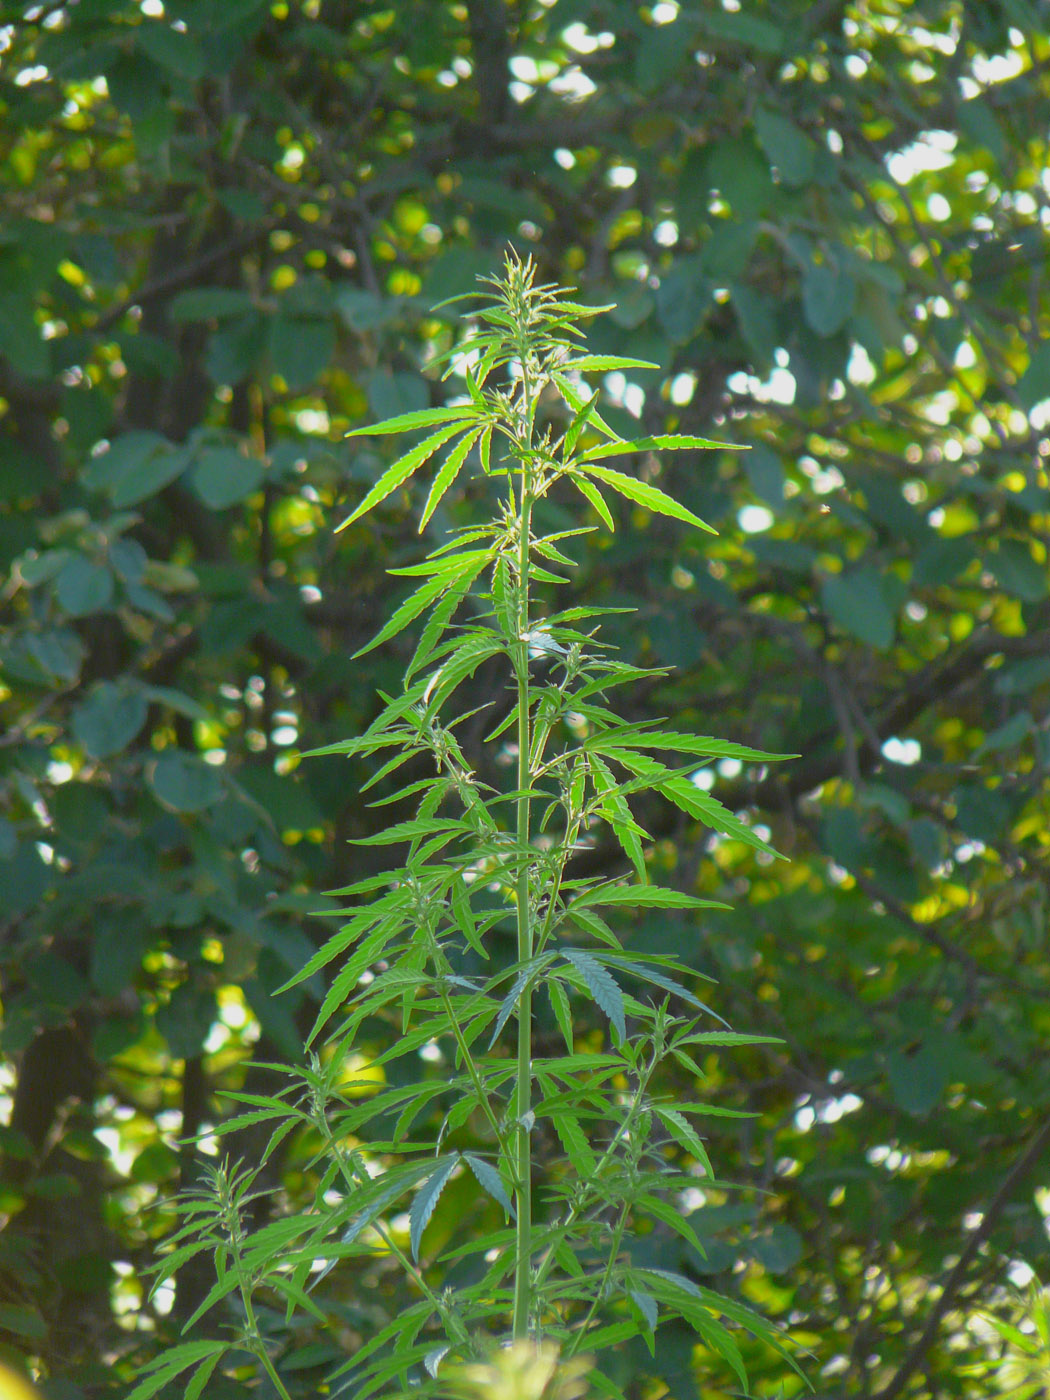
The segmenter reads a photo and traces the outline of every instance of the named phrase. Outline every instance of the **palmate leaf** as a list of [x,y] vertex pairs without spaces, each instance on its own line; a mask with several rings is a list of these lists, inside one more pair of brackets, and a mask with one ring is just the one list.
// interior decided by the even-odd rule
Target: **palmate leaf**
[[648,839],[648,833],[634,822],[629,806],[609,768],[593,754],[590,762],[592,781],[600,799],[598,806],[601,813],[609,823],[618,842],[632,863],[640,881],[644,886],[647,881],[642,839]]
[[571,1111],[551,1114],[550,1119],[570,1161],[582,1182],[588,1182],[594,1177],[597,1166],[597,1160],[577,1120],[575,1113]]
[[502,1206],[507,1215],[513,1218],[515,1214],[514,1207],[508,1194],[499,1171],[489,1163],[471,1153],[464,1153],[463,1158],[467,1163],[481,1187]]
[[652,1110],[654,1114],[682,1147],[693,1156],[696,1161],[701,1164],[710,1178],[715,1177],[707,1151],[698,1135],[681,1113],[664,1105],[652,1104]]
[[613,355],[588,355],[566,362],[561,366],[562,370],[580,373],[638,368],[652,370],[659,370],[660,366],[653,362]]
[[387,435],[416,430],[436,424],[454,421],[464,425],[472,421],[474,416],[472,411],[461,406],[453,408],[437,408],[415,411],[390,418],[374,424],[351,430],[345,434],[346,438]]
[[700,788],[687,777],[640,753],[620,749],[613,757],[616,761],[643,780],[647,787],[662,794],[681,809],[713,829],[765,853],[782,858],[780,854],[716,799]]
[[603,954],[604,961],[622,966],[624,972],[676,996],[695,1008],[711,1016],[728,1028],[728,1023],[716,1012],[700,1000],[689,990],[644,962],[625,957],[621,960],[610,954]]
[[578,482],[581,472],[600,480],[622,495],[652,512],[681,520],[711,534],[717,534],[716,530],[675,499],[658,488],[612,469],[597,466],[588,460],[580,464],[579,470],[571,473],[574,482]]
[[500,1005],[495,1026],[488,1047],[490,1051],[510,1017],[517,1009],[521,994],[525,987],[536,974],[538,961],[545,965],[552,959],[548,954],[545,958],[533,962],[519,970],[511,987]]
[[606,503],[595,485],[584,476],[580,474],[576,474],[573,479],[576,487],[584,497],[592,506],[599,517],[611,532],[615,530],[615,523]]
[[450,647],[430,679],[426,696],[429,714],[435,713],[441,705],[456,688],[473,675],[487,659],[505,650],[505,642],[496,632],[480,630],[459,639]]
[[336,533],[346,528],[391,494],[444,444],[470,424],[472,420],[460,416],[451,424],[443,427],[398,459],[384,472],[352,514],[337,527]]
[[422,533],[431,516],[445,494],[451,488],[474,444],[482,432],[480,428],[468,434],[452,449],[435,478],[420,518],[418,532]]
[[579,972],[592,998],[609,1019],[621,1042],[626,1038],[625,1010],[623,993],[613,977],[599,961],[588,953],[578,949],[561,948],[561,956]]
[[711,1314],[725,1316],[775,1349],[805,1381],[804,1376],[785,1343],[783,1335],[777,1326],[735,1299],[715,1292],[675,1272],[645,1266],[632,1272],[650,1282],[653,1293],[660,1297],[659,1281],[663,1281],[679,1294],[677,1301],[680,1308],[683,1294],[699,1303]]
[[749,1034],[726,1031],[727,1032],[707,1032],[694,1034],[680,1041],[681,1044],[701,1044],[721,1046],[738,1046],[758,1044],[779,1044],[784,1043],[780,1037]]
[[559,981],[552,977],[548,979],[546,986],[552,1009],[566,1045],[567,1050],[571,1054],[574,1048],[574,1035],[570,1005],[564,989]]
[[611,906],[695,909],[707,908],[730,909],[725,903],[703,899],[668,887],[648,886],[642,888],[620,884],[600,886],[577,897],[567,909],[570,914],[582,908],[598,906]]
[[421,1242],[423,1233],[433,1214],[441,1194],[459,1162],[459,1153],[451,1157],[439,1160],[439,1164],[431,1175],[418,1190],[413,1200],[409,1215],[411,1252],[414,1259],[418,1261]]
[[147,1400],[190,1367],[211,1361],[213,1367],[224,1353],[229,1349],[228,1343],[216,1341],[186,1342],[166,1351],[143,1366],[143,1372],[153,1372],[135,1387],[127,1400]]
[[613,455],[624,455],[637,452],[722,449],[736,451],[749,450],[738,445],[687,435],[672,434],[651,436],[632,440],[617,440],[588,449],[584,456],[587,461]]
[[460,589],[467,590],[493,556],[489,551],[470,551],[467,555],[452,556],[459,564],[459,568],[451,567],[430,578],[405,600],[386,624],[372,640],[354,654],[355,659],[369,652],[399,634],[416,617],[434,603],[453,585]]
[[[552,372],[551,379],[575,415],[585,408],[586,400],[563,374]],[[608,439],[620,441],[618,435],[604,420],[594,406],[587,412],[586,425],[594,427],[605,434]]]
[[206,1385],[222,1356],[222,1352],[216,1352],[201,1363],[185,1389],[183,1400],[198,1400],[202,1394]]
[[430,659],[450,626],[452,618],[465,599],[470,589],[470,582],[461,582],[450,588],[444,597],[436,603],[424,627],[410,662],[405,672],[406,683],[412,679]]
[[691,735],[673,731],[655,730],[648,732],[641,726],[622,726],[589,737],[583,744],[584,749],[614,754],[617,749],[636,749],[677,752],[712,758],[734,758],[746,761],[765,762],[777,762],[800,757],[796,754],[775,754],[749,748],[732,742],[699,735]]

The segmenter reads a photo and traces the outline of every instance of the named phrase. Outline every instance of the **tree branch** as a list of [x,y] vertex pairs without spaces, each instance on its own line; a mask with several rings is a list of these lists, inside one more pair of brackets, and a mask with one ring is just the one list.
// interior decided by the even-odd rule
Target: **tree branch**
[[967,1244],[944,1284],[941,1294],[933,1305],[923,1330],[890,1382],[874,1396],[874,1400],[896,1400],[914,1373],[918,1370],[935,1339],[942,1319],[948,1310],[965,1278],[969,1266],[988,1237],[1015,1191],[1033,1170],[1050,1141],[1050,1119],[1048,1119],[1023,1151],[1003,1180],[984,1213],[980,1226],[973,1231]]

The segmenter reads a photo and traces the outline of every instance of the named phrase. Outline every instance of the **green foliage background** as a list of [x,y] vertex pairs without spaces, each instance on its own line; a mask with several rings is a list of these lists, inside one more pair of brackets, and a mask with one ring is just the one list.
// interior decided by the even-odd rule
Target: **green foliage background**
[[[617,302],[588,345],[661,365],[605,384],[600,412],[626,436],[677,431],[751,444],[750,453],[654,459],[644,469],[721,532],[716,540],[622,507],[617,535],[594,534],[573,584],[575,601],[640,610],[605,632],[625,660],[678,668],[634,693],[635,715],[803,758],[769,773],[722,764],[712,792],[793,858],[789,867],[658,807],[638,816],[658,836],[648,856],[664,883],[737,906],[733,915],[624,917],[623,934],[719,978],[715,1008],[735,1026],[784,1037],[784,1049],[715,1054],[665,1091],[760,1112],[742,1125],[712,1121],[707,1147],[721,1175],[747,1189],[682,1200],[708,1256],[655,1236],[659,1256],[774,1315],[805,1348],[821,1396],[984,1396],[1017,1383],[1030,1354],[1009,1332],[1014,1284],[1047,1274],[1048,1004],[1050,298],[1046,277],[1049,10],[1044,3],[655,3],[615,0],[443,3],[80,0],[79,5],[0,5],[0,550],[3,556],[0,887],[4,1090],[0,1319],[10,1354],[36,1357],[55,1400],[107,1393],[174,1335],[208,1278],[146,1303],[140,1276],[173,1221],[161,1203],[198,1168],[177,1140],[226,1114],[220,1091],[273,1087],[247,1060],[295,1056],[323,988],[270,998],[317,946],[319,891],[366,877],[385,860],[358,841],[392,818],[355,795],[368,766],[293,754],[362,731],[405,664],[407,642],[350,660],[390,613],[392,568],[420,557],[405,501],[333,538],[385,465],[380,448],[342,439],[349,427],[444,401],[426,362],[457,334],[456,310],[428,310],[495,268],[509,239],[589,302]],[[283,1339],[303,1394],[405,1300],[383,1263],[326,1281],[330,1327]],[[637,1395],[728,1396],[735,1384],[683,1330],[621,1359]],[[292,1143],[271,1171],[288,1210],[308,1191],[308,1148]],[[794,1393],[779,1357],[753,1355],[758,1394]],[[427,523],[430,547],[476,507],[460,495]],[[579,871],[618,871],[618,849],[598,845]],[[476,703],[507,703],[479,671]]]

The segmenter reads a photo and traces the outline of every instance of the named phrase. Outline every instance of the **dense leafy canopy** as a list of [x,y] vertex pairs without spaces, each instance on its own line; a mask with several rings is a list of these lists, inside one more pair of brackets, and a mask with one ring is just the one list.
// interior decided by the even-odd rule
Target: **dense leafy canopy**
[[[812,1353],[808,1369],[822,1396],[983,1396],[1041,1373],[1010,1288],[1048,1270],[1046,1205],[1050,636],[1050,299],[1046,276],[1049,14],[1038,0],[747,4],[620,0],[288,0],[80,0],[80,4],[0,5],[0,550],[3,554],[2,1045],[10,1113],[3,1137],[0,1327],[12,1354],[36,1357],[56,1399],[103,1392],[169,1343],[212,1285],[207,1269],[147,1303],[140,1275],[173,1222],[163,1203],[202,1155],[178,1143],[231,1110],[221,1091],[268,1092],[273,1076],[246,1061],[296,1057],[326,991],[319,975],[274,998],[321,942],[320,895],[387,866],[367,839],[392,818],[356,793],[382,761],[294,755],[362,731],[412,655],[408,634],[355,658],[415,582],[386,574],[421,557],[404,493],[423,511],[434,473],[404,482],[375,514],[333,533],[416,438],[344,439],[347,429],[470,394],[466,371],[446,383],[428,365],[462,334],[461,303],[429,310],[494,269],[511,240],[589,303],[617,303],[586,346],[659,366],[584,376],[615,431],[655,439],[632,506],[596,492],[585,518],[569,494],[543,505],[550,532],[591,524],[582,566],[549,604],[637,608],[605,627],[623,662],[678,668],[636,686],[633,718],[802,757],[775,770],[720,760],[709,793],[792,858],[789,865],[659,806],[637,812],[660,881],[735,911],[608,910],[623,935],[718,979],[696,990],[725,1020],[785,1043],[705,1056],[667,1094],[761,1116],[711,1119],[705,1150],[738,1191],[681,1198],[704,1256],[668,1226],[650,1255],[764,1309]],[[331,1326],[270,1324],[289,1383],[312,1395],[332,1364],[407,1302],[382,1258],[363,1272],[331,1271],[317,1295]],[[625,1352],[621,1378],[631,1394],[728,1395],[738,1382],[684,1330],[660,1329],[656,1354]],[[489,483],[465,470],[423,528],[428,547],[475,517]],[[289,1209],[309,1189],[311,1145],[292,1139],[268,1165]],[[478,1230],[500,1230],[502,1211],[464,1174],[449,1182],[428,1226],[427,1248],[440,1250],[444,1202],[475,1192]],[[475,747],[507,697],[482,665],[460,742]],[[791,1372],[774,1352],[746,1356],[759,1394],[793,1393]],[[749,453],[660,454],[658,438],[682,433],[749,444]],[[663,483],[719,536],[649,513],[644,494]],[[579,859],[580,871],[621,871],[620,846],[603,841]],[[377,1024],[353,1074],[391,1046]],[[597,1008],[583,1041],[599,1049],[607,1027]],[[207,1395],[240,1394],[238,1380],[214,1376]]]

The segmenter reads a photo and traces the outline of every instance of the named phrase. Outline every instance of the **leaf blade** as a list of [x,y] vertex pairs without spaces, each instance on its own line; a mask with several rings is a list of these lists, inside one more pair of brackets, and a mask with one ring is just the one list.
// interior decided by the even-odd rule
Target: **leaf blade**
[[589,460],[580,467],[590,476],[596,477],[622,495],[652,512],[680,520],[708,533],[717,534],[715,529],[662,490],[612,469],[596,466]]
[[462,423],[458,421],[450,425],[446,425],[407,452],[388,467],[350,516],[337,527],[335,533],[342,531],[381,502],[401,485],[443,445],[461,430]]
[[459,1154],[445,1160],[421,1186],[414,1197],[409,1213],[410,1229],[410,1244],[413,1259],[418,1262],[422,1235],[433,1214],[439,1199],[452,1174],[459,1162]]
[[578,971],[594,1001],[609,1019],[621,1042],[626,1039],[625,1009],[623,994],[615,980],[605,967],[589,954],[580,949],[564,948],[560,951],[563,958]]

